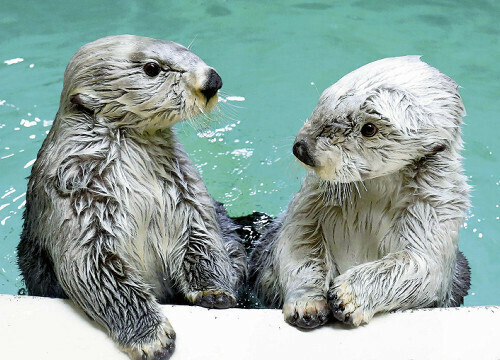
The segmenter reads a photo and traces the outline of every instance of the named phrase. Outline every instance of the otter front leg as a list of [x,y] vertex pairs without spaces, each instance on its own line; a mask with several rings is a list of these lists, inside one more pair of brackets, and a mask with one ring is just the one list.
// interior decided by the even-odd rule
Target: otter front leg
[[231,275],[232,266],[228,256],[225,252],[206,244],[206,242],[192,239],[183,262],[184,293],[188,301],[195,305],[211,308],[217,308],[222,309],[236,306],[235,290],[232,286],[233,281]]
[[223,243],[221,235],[216,227],[207,222],[199,223],[195,214],[190,225],[189,239],[183,251],[184,255],[182,259],[179,281],[182,291],[189,302],[196,305],[211,308],[227,308],[236,306],[236,286],[238,282],[238,277],[231,262],[229,255]]
[[419,299],[419,294],[422,290],[424,279],[419,274],[414,272],[422,262],[413,258],[406,250],[396,253],[390,254],[379,260],[357,266],[336,277],[328,290],[328,303],[334,317],[338,320],[354,326],[369,322],[375,313],[406,307],[417,307],[423,305]]
[[122,350],[135,360],[164,360],[169,358],[174,349],[175,332],[147,287],[134,269],[127,264],[109,244],[109,239],[90,239],[83,245],[69,249],[61,257],[61,263],[57,270],[61,284],[65,291],[72,300],[82,307],[86,314],[107,329],[110,335]]
[[302,328],[311,329],[323,325],[328,321],[330,313],[327,301],[325,296],[319,296],[315,298],[309,295],[307,295],[296,300],[287,300],[283,307],[283,312],[285,321],[292,325]]
[[291,275],[294,277],[293,281],[288,281],[285,293],[283,311],[285,321],[293,325],[303,328],[314,328],[323,325],[328,321],[330,313],[325,293],[325,273],[323,269],[319,264],[307,263],[300,263],[290,264],[293,268]]
[[383,240],[379,248],[386,255],[380,259],[353,267],[334,279],[328,292],[328,302],[335,318],[355,326],[368,322],[376,312],[433,306],[449,306],[452,297],[453,279],[457,253],[458,231],[460,227],[460,220],[442,221],[435,215],[439,212],[422,202],[417,202],[409,208]]
[[323,247],[318,235],[301,238],[296,238],[298,234],[305,234],[296,229],[292,232],[286,230],[280,234],[278,241],[277,255],[280,262],[280,272],[279,276],[284,290],[284,299],[283,312],[285,320],[291,324],[303,328],[312,328],[320,326],[327,322],[330,314],[326,298],[326,288],[325,284],[326,270]]

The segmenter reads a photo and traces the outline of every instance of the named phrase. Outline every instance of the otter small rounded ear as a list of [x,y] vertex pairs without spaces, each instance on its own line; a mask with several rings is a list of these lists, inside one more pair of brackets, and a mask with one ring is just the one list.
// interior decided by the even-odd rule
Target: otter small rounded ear
[[93,113],[99,108],[100,102],[98,98],[92,95],[87,93],[78,92],[70,95],[70,102],[76,105],[78,109],[86,112]]
[[429,145],[426,150],[428,151],[427,156],[431,156],[446,150],[446,145],[442,143],[438,142],[439,143],[434,143]]
[[440,152],[446,150],[446,145],[444,144],[440,144],[438,143],[437,145],[436,143],[432,149],[435,153],[438,152]]
[[447,147],[443,144],[441,143],[438,143],[434,144],[434,145],[432,149],[433,153],[436,153],[444,151],[446,148]]

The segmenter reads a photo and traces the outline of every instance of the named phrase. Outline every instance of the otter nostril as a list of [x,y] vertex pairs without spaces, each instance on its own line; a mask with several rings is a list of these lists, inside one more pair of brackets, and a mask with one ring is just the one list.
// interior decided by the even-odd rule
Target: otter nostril
[[302,139],[303,140],[296,141],[293,146],[293,153],[300,161],[309,166],[314,167],[315,165],[314,159],[311,156],[308,150],[308,147],[306,141]]
[[200,90],[202,94],[206,97],[207,101],[208,102],[217,92],[222,86],[222,80],[218,73],[213,69],[210,69],[205,83]]

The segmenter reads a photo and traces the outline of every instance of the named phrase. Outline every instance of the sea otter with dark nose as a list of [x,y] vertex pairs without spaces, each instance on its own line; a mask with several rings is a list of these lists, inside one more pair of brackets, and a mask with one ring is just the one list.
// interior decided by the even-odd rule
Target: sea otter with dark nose
[[292,152],[309,171],[300,190],[294,197],[286,210],[259,240],[250,260],[250,278],[264,303],[282,308],[287,321],[300,327],[310,328],[322,325],[331,317],[355,326],[369,321],[375,313],[410,308],[460,306],[470,286],[470,274],[467,260],[458,249],[458,234],[469,207],[469,185],[463,171],[460,152],[462,148],[460,127],[465,110],[455,82],[414,55],[376,61],[351,72],[323,92],[315,109],[296,137]]
[[68,297],[80,306],[86,314],[106,328],[118,345],[134,359],[166,359],[173,350],[175,333],[159,307],[158,302],[187,302],[213,308],[227,308],[235,305],[237,288],[246,276],[246,260],[244,251],[222,206],[212,199],[196,169],[171,129],[174,124],[208,112],[215,107],[222,82],[218,73],[185,47],[173,42],[128,35],[104,37],[79,49],[66,68],[59,110],[52,127],[39,152],[29,180],[23,230],[18,248],[18,261],[29,294],[37,296]]

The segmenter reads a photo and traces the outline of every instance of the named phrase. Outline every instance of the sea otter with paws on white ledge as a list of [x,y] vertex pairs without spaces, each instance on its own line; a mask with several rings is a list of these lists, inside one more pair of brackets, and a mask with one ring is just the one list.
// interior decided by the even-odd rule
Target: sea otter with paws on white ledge
[[167,359],[173,351],[175,334],[157,302],[187,302],[213,308],[235,307],[237,289],[246,277],[246,256],[225,210],[211,198],[196,168],[171,130],[172,125],[212,110],[217,105],[217,93],[223,82],[218,73],[185,47],[173,42],[128,35],[104,37],[84,46],[74,55],[66,69],[59,110],[52,127],[40,150],[29,179],[23,230],[18,248],[18,261],[29,295],[70,298],[92,318],[106,328],[118,345],[134,359]]
[[324,91],[317,106],[296,137],[292,152],[309,171],[300,190],[293,198],[287,209],[261,238],[250,258],[250,276],[257,293],[266,304],[281,307],[288,322],[300,327],[311,328],[324,324],[330,316],[355,326],[368,322],[375,313],[410,308],[460,306],[470,286],[470,271],[467,260],[458,249],[458,234],[469,207],[469,189],[461,162],[462,139],[460,127],[465,111],[455,82],[415,56],[381,59],[355,70]]

